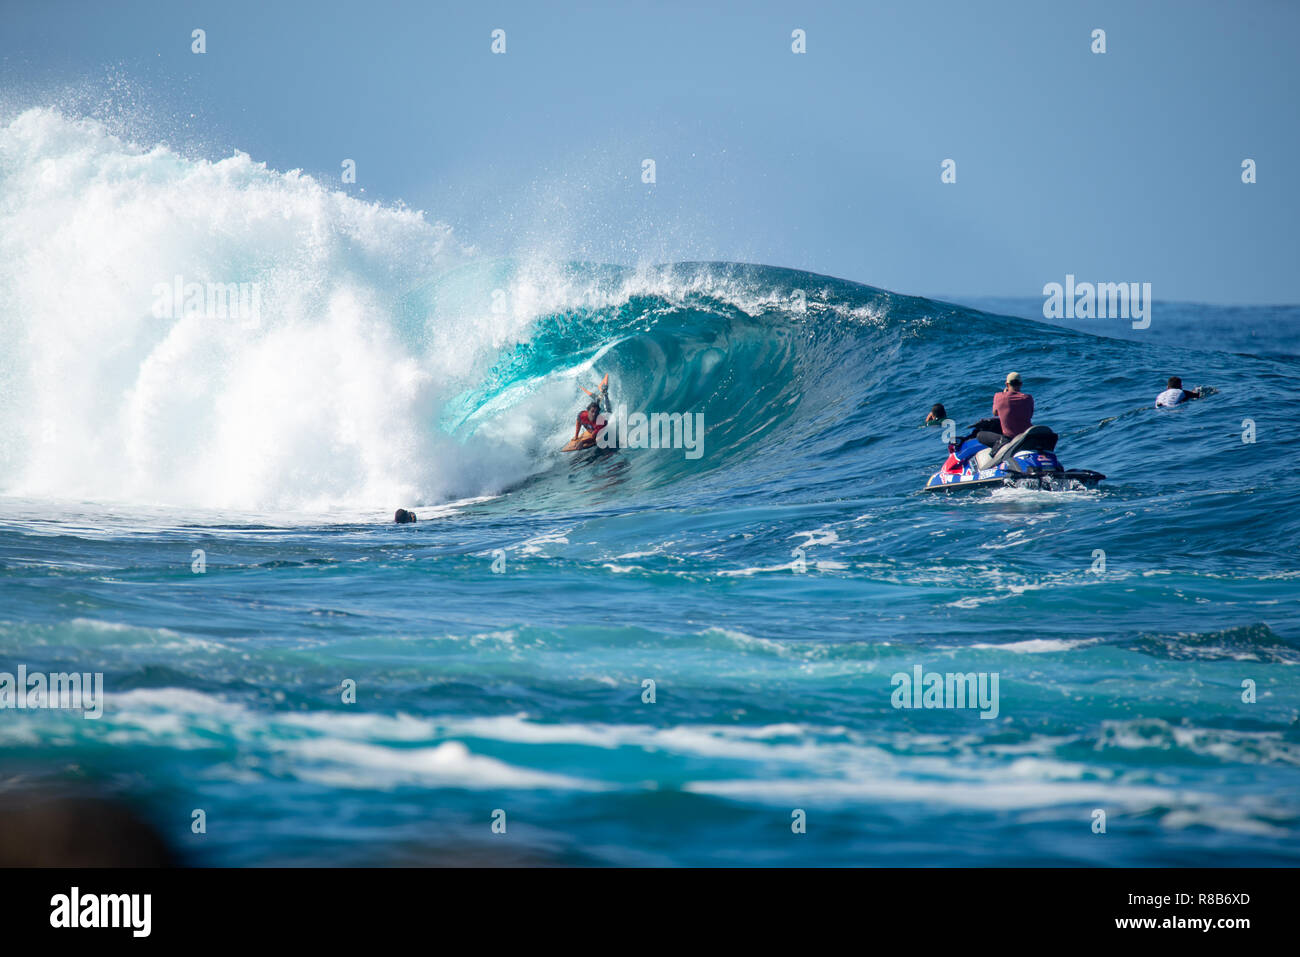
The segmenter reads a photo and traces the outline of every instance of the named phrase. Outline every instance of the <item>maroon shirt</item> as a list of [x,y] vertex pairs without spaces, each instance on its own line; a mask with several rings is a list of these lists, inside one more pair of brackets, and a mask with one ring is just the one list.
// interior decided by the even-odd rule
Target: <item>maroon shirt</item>
[[1034,402],[1031,396],[1023,392],[1011,393],[1003,391],[995,395],[993,402],[993,411],[999,418],[1004,436],[1012,437],[1021,434],[1031,426],[1034,407]]

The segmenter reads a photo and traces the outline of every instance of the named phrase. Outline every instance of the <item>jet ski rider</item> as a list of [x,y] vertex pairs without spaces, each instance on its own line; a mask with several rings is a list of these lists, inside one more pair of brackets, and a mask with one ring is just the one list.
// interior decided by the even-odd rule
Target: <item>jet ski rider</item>
[[970,433],[955,443],[957,448],[970,439],[975,438],[983,444],[995,450],[1008,440],[1028,430],[1032,424],[1034,401],[1030,395],[1022,391],[1022,379],[1019,373],[1014,371],[1007,374],[1004,390],[994,396],[992,410],[995,416],[979,421],[972,426]]

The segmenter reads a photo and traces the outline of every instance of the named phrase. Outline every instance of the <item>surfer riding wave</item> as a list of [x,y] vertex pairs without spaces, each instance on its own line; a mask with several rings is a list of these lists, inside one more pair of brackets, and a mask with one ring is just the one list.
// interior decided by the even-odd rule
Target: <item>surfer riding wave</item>
[[605,374],[599,385],[599,394],[584,389],[592,398],[587,407],[578,413],[572,440],[565,446],[564,451],[569,451],[588,448],[596,444],[597,437],[606,424],[607,414],[612,411],[608,395],[609,374]]

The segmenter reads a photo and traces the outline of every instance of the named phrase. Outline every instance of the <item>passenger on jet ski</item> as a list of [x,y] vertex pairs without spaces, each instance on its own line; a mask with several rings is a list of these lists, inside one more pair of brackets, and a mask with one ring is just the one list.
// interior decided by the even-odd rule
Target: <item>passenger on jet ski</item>
[[1022,379],[1019,373],[1014,371],[1007,374],[1004,390],[993,397],[993,410],[995,416],[977,422],[969,433],[954,444],[959,448],[969,439],[974,438],[995,450],[1010,439],[1031,428],[1034,409],[1034,399],[1028,394],[1021,391]]
[[1182,389],[1181,377],[1173,376],[1167,380],[1167,388],[1156,397],[1155,404],[1156,408],[1167,407],[1173,407],[1190,400],[1202,397],[1200,389],[1189,391]]

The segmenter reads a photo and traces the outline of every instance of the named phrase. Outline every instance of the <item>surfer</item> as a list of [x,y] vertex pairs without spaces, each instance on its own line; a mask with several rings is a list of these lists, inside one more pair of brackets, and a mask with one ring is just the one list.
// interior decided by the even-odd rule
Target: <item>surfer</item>
[[[605,426],[606,413],[611,412],[608,395],[608,375],[601,382],[599,396],[592,394],[592,401],[578,414],[573,438],[573,442],[578,442],[580,434],[585,428],[589,434],[581,436],[584,443],[589,439],[594,442],[601,429]],[[602,401],[605,408],[602,413]]]
[[1156,408],[1167,407],[1173,407],[1188,401],[1201,397],[1201,392],[1199,388],[1193,391],[1183,390],[1181,378],[1177,376],[1172,376],[1167,381],[1167,388],[1156,397],[1155,404]]

